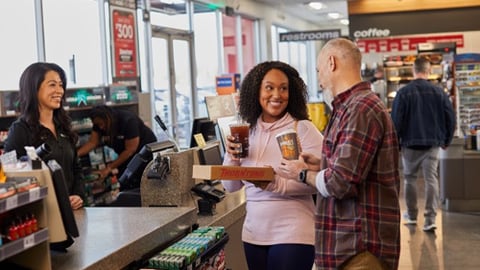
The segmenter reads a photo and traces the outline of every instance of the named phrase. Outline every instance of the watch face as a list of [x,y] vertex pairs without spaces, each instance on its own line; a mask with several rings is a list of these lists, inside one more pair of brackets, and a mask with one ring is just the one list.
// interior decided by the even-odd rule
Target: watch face
[[305,169],[301,171],[299,175],[299,178],[300,182],[305,183],[306,181],[307,170]]

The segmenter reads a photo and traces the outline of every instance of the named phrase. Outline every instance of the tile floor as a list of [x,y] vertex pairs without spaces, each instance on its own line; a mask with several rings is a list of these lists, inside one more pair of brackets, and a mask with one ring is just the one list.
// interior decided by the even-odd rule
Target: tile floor
[[[400,270],[475,270],[480,269],[480,212],[450,212],[439,209],[436,220],[437,230],[433,233],[423,231],[423,208],[424,204],[423,195],[423,179],[418,179],[417,181],[419,200],[419,210],[418,223],[416,226],[408,225],[401,225],[401,251],[399,267]],[[403,198],[403,188],[402,190],[401,206],[403,214],[406,207]]]

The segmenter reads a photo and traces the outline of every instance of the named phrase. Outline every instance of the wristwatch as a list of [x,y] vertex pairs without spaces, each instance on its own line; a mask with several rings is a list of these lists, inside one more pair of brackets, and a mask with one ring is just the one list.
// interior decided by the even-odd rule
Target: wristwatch
[[307,180],[307,175],[308,169],[302,169],[299,174],[299,181],[305,184],[308,182],[306,182]]

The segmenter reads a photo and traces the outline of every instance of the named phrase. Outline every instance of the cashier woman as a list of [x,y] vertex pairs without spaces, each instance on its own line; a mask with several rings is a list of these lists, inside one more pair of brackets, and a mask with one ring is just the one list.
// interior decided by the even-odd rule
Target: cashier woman
[[61,67],[53,63],[38,62],[27,67],[21,76],[19,86],[19,104],[21,116],[10,126],[4,148],[5,152],[16,150],[18,158],[26,155],[25,145],[37,148],[45,143],[50,147],[51,153],[44,157],[44,162],[53,159],[57,161],[63,170],[69,194],[69,198],[72,209],[76,210],[83,206],[84,189],[82,180],[81,169],[78,160],[75,145],[78,136],[71,130],[71,121],[62,105],[67,81],[65,73]]
[[[88,141],[78,149],[78,155],[82,156],[87,154],[92,150],[99,146],[106,145],[112,148],[118,154],[118,158],[110,163],[103,169],[99,171],[100,177],[103,178],[107,176],[115,170],[118,170],[118,176],[122,174],[129,162],[138,151],[145,145],[157,141],[156,137],[152,130],[144,124],[144,123],[135,113],[125,110],[116,109],[103,105],[94,107],[91,111],[90,116],[93,123],[93,128]],[[127,187],[123,186],[122,189],[139,188],[140,179],[135,179],[138,180]],[[141,178],[141,173],[135,178]]]

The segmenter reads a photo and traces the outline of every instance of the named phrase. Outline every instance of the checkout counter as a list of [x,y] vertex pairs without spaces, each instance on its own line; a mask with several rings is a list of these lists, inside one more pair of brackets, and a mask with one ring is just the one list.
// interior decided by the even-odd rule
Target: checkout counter
[[[225,254],[226,268],[237,269],[247,269],[241,238],[241,232],[245,214],[245,198],[243,190],[238,192],[228,194],[216,205],[214,213],[210,215],[199,215],[196,203],[196,198],[190,190],[195,185],[195,181],[192,177],[192,167],[184,164],[193,164],[193,151],[175,152],[162,154],[162,158],[168,158],[170,168],[166,179],[150,179],[148,175],[151,166],[155,166],[154,160],[148,165],[143,174],[141,184],[142,207],[87,207],[74,211],[74,215],[80,236],[74,239],[74,243],[64,252],[50,251],[51,269],[81,269],[98,270],[141,269],[149,258],[185,236],[196,226],[220,226],[224,227],[229,239],[224,248]],[[14,175],[33,175],[40,179],[41,183],[49,187],[51,205],[47,207],[47,215],[51,215],[48,210],[54,209],[55,221],[50,220],[47,224],[51,239],[65,235],[65,230],[56,221],[60,220],[58,208],[55,204],[54,192],[50,192],[51,180],[47,169],[40,170],[25,170],[8,173]]]
[[439,153],[440,181],[440,199],[442,200],[444,209],[448,211],[480,211],[480,150],[464,150],[465,142],[463,138],[454,138],[450,146],[444,150],[442,148]]
[[117,208],[99,207],[85,208],[74,212],[80,235],[66,253],[51,252],[52,269],[94,269],[103,270],[138,269],[143,262],[175,241],[187,234],[195,223],[201,226],[224,226],[230,238],[225,247],[226,264],[227,268],[236,269],[247,269],[243,254],[243,248],[240,237],[245,211],[245,198],[242,191],[229,194],[216,206],[216,214],[209,216],[198,216],[196,207],[133,207]]

